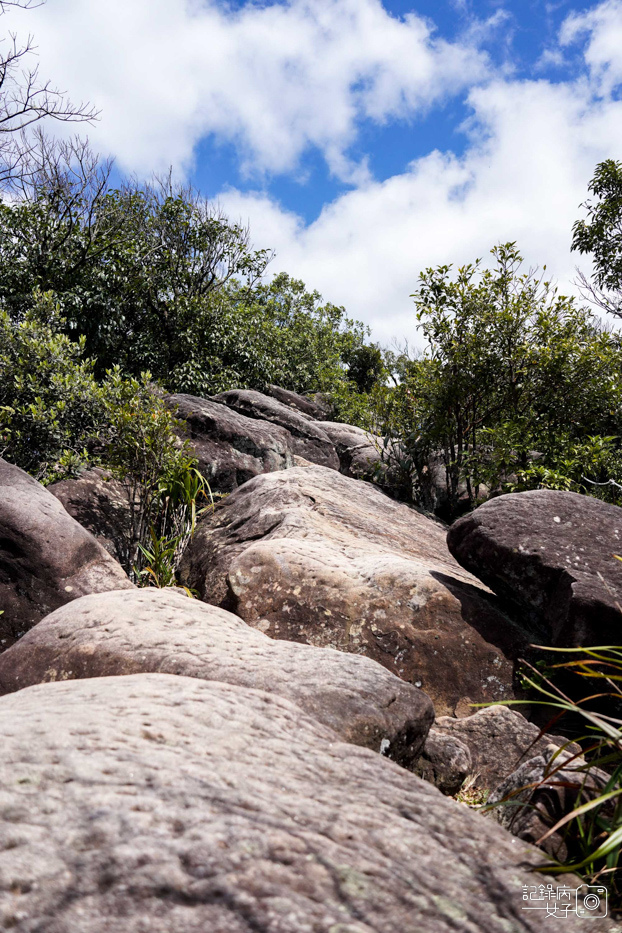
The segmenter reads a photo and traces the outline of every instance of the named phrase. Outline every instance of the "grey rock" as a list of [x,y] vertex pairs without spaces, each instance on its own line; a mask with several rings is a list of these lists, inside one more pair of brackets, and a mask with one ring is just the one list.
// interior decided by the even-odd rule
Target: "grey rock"
[[62,480],[47,487],[48,491],[60,501],[68,513],[85,528],[92,533],[99,543],[118,561],[123,561],[127,548],[127,544],[130,534],[130,507],[126,490],[120,482],[112,477],[103,469],[97,468],[84,472],[77,478]]
[[272,397],[281,403],[296,410],[314,420],[321,420],[327,416],[330,410],[328,405],[324,404],[316,398],[311,398],[275,385],[268,385],[265,390],[265,395]]
[[622,509],[591,497],[568,492],[537,490],[493,498],[451,526],[448,535],[448,548],[460,563],[484,582],[528,621],[537,636],[556,646],[570,646],[618,644],[622,622],[622,563],[614,557],[622,548]]
[[169,403],[179,418],[184,420],[187,426],[184,436],[190,440],[192,448],[199,462],[199,468],[215,491],[228,492],[236,488],[253,477],[262,473],[285,469],[292,466],[294,446],[289,432],[277,424],[250,418],[221,403],[188,395],[179,394],[169,396]]
[[560,750],[556,744],[551,744],[540,753],[526,761],[506,778],[490,795],[488,802],[493,807],[491,814],[499,823],[519,838],[534,844],[540,844],[542,849],[558,861],[564,862],[577,853],[572,850],[572,840],[563,827],[545,839],[541,838],[565,816],[578,806],[593,799],[601,793],[609,778],[605,772],[593,767],[586,771],[586,760],[569,750]]
[[[346,933],[532,933],[544,929],[540,915],[522,909],[522,886],[535,883],[528,867],[542,860],[542,855],[495,824],[442,796],[436,789],[370,751],[340,742],[338,736],[286,701],[260,691],[161,674],[142,675],[39,685],[0,699],[3,752],[0,762],[0,927],[22,933]],[[562,925],[570,933],[585,929],[572,915]],[[596,919],[589,927],[595,933],[611,930],[613,925]]]
[[0,608],[4,611],[0,618],[0,649],[4,649],[54,609],[82,595],[105,592],[112,589],[129,589],[133,586],[120,566],[91,534],[69,515],[58,500],[40,484],[16,466],[0,459]]
[[292,449],[294,453],[312,462],[335,470],[339,470],[339,460],[333,444],[324,430],[308,417],[275,399],[253,390],[230,390],[214,397],[215,401],[220,402],[244,416],[272,423],[286,429],[292,437]]
[[514,658],[524,650],[524,634],[500,613],[491,594],[456,564],[446,548],[444,527],[405,505],[392,500],[370,484],[342,476],[336,472],[313,465],[260,476],[245,484],[202,520],[186,552],[180,570],[183,582],[196,590],[204,601],[223,606],[274,638],[310,643],[369,656],[403,679],[422,688],[432,698],[438,714],[467,715],[473,703],[513,698]]
[[336,448],[340,463],[340,472],[347,476],[362,479],[369,479],[376,475],[378,467],[382,462],[380,451],[381,439],[356,426],[336,422],[318,421],[318,425],[324,430]]
[[546,734],[542,735],[539,728],[514,709],[500,705],[494,705],[480,710],[471,715],[460,719],[444,716],[437,719],[434,726],[435,732],[460,741],[468,748],[472,763],[472,786],[484,790],[491,790],[508,777],[527,758],[535,757],[553,744],[557,747],[567,745],[574,752],[580,752],[579,746],[569,742],[564,737]]
[[326,649],[270,639],[234,615],[173,590],[137,589],[131,593],[122,591],[81,598],[51,614],[0,658],[0,692],[4,694],[41,682],[151,672],[171,673],[262,689],[295,702],[311,716],[334,729],[343,740],[375,749],[409,768],[416,760],[434,716],[431,702],[422,691],[402,681],[371,660]]
[[472,760],[468,747],[458,739],[432,728],[427,737],[421,754],[414,768],[416,774],[437,787],[443,794],[454,795],[459,791],[465,780],[472,773]]

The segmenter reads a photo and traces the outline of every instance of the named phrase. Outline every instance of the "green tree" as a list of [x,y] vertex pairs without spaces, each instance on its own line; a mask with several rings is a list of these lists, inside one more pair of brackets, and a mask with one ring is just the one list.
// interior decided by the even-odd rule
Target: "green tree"
[[622,316],[622,162],[609,159],[598,164],[588,189],[593,196],[582,205],[587,211],[587,219],[577,220],[573,227],[572,249],[584,254],[592,254],[594,270],[591,283],[584,274],[579,273],[580,283],[586,296],[600,307],[618,317]]
[[13,322],[6,311],[0,310],[0,454],[45,483],[74,473],[88,461],[87,447],[95,435],[104,415],[100,389],[94,377],[92,362],[83,358],[84,338],[75,343],[55,329],[60,324],[58,308],[50,295],[39,294],[20,322]]
[[512,242],[492,249],[496,265],[486,270],[477,262],[460,268],[454,278],[448,265],[423,271],[414,296],[419,324],[427,340],[427,351],[418,359],[401,363],[404,376],[391,397],[386,446],[413,481],[424,505],[432,478],[429,464],[436,462],[443,466],[450,514],[456,510],[460,499],[469,506],[492,489],[549,485],[582,488],[584,470],[597,482],[616,460],[614,440],[622,412],[620,338],[604,331],[592,314],[561,295],[539,275],[522,271],[522,258]]

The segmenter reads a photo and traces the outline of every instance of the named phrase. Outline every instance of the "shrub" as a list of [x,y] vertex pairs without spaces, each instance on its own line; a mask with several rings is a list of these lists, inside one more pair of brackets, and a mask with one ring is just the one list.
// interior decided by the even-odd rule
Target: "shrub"
[[[554,710],[554,717],[544,731],[570,717],[574,740],[582,745],[583,757],[555,754],[542,781],[556,787],[556,775],[564,768],[578,773],[580,790],[571,811],[558,820],[538,842],[542,842],[553,833],[561,833],[569,856],[564,863],[553,861],[539,867],[538,871],[555,874],[570,872],[578,874],[591,884],[604,883],[608,888],[611,909],[622,911],[622,722],[619,717],[622,698],[622,647],[543,648],[568,656],[558,664],[533,666],[525,663],[524,685],[534,691],[535,697],[531,702]],[[581,677],[583,699],[575,700],[552,679],[561,674]],[[533,793],[540,785],[519,789],[512,797],[501,802],[511,805],[527,791]],[[508,701],[506,705],[517,704],[526,701]],[[564,780],[559,778],[559,787],[565,787]]]
[[5,310],[0,310],[0,453],[42,482],[48,483],[68,475],[74,475],[90,460],[87,448],[96,433],[103,416],[104,409],[100,389],[93,375],[93,363],[82,356],[84,341],[74,342],[57,331],[60,321],[57,307],[49,294],[38,293],[30,308],[19,323],[13,322]]

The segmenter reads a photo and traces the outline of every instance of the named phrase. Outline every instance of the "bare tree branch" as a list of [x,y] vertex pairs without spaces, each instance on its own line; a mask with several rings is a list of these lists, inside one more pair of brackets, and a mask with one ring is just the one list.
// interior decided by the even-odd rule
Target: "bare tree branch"
[[576,266],[577,278],[573,281],[583,298],[590,303],[598,307],[602,310],[618,318],[622,318],[622,294],[617,296],[605,291],[600,288],[592,281],[590,281],[580,269]]
[[[0,188],[9,189],[20,184],[21,175],[32,170],[33,153],[40,148],[40,137],[31,138],[30,128],[43,120],[91,123],[98,118],[99,112],[86,102],[75,103],[62,91],[40,78],[38,65],[28,67],[36,53],[32,35],[21,45],[14,34],[10,34],[4,40],[0,40]],[[32,9],[42,5],[38,0],[0,0],[0,17],[10,8]]]

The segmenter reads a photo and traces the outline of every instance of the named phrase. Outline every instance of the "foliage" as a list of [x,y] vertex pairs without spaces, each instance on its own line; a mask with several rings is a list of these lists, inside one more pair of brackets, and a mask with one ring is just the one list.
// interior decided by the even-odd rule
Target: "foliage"
[[235,280],[196,305],[185,332],[177,336],[183,348],[177,365],[173,366],[167,378],[167,384],[179,391],[200,395],[210,394],[235,387],[263,389],[267,384],[277,384],[284,388],[306,393],[320,391],[339,393],[344,388],[355,391],[348,379],[344,360],[355,348],[363,346],[366,333],[364,326],[347,318],[344,308],[323,302],[319,293],[307,291],[304,283],[283,273],[274,277],[270,284],[258,283],[251,287]]
[[[197,469],[187,441],[180,441],[175,430],[179,425],[161,395],[150,382],[150,373],[143,373],[140,378],[123,378],[118,367],[108,373],[102,389],[105,418],[98,434],[98,453],[107,470],[122,484],[129,507],[128,520],[121,562],[125,569],[138,580],[142,578],[159,585],[171,585],[184,548],[195,528],[198,502],[208,496],[209,487]],[[151,541],[151,552],[146,546]]]
[[31,308],[18,323],[13,323],[6,312],[0,309],[0,454],[46,484],[67,475],[74,475],[90,459],[86,448],[94,436],[103,416],[103,405],[100,389],[93,375],[93,363],[83,359],[84,340],[74,343],[55,329],[59,322],[58,308],[49,295],[38,294]]
[[584,254],[591,254],[593,261],[593,274],[591,283],[580,272],[580,282],[586,295],[599,306],[618,317],[622,316],[622,163],[609,159],[598,164],[588,190],[594,196],[593,200],[588,199],[583,205],[589,218],[576,221],[573,227],[572,249]]
[[271,255],[268,250],[252,250],[247,230],[230,222],[192,189],[175,186],[168,180],[142,186],[130,185],[115,191],[109,187],[110,165],[99,163],[88,148],[64,154],[47,152],[43,141],[39,165],[20,202],[0,204],[0,302],[15,322],[22,321],[36,289],[50,291],[58,304],[64,332],[73,339],[84,338],[84,353],[95,360],[95,375],[100,377],[115,364],[134,377],[147,370],[170,390],[205,395],[232,388],[263,388],[271,382],[299,392],[334,391],[338,408],[351,393],[363,396],[383,375],[380,349],[365,344],[367,329],[347,317],[344,308],[323,302],[320,295],[283,273],[266,283],[260,281]]
[[[535,667],[526,664],[525,685],[531,688],[539,698],[530,702],[555,710],[555,725],[567,716],[583,723],[585,731],[575,739],[583,746],[583,756],[568,757],[559,752],[553,757],[542,782],[555,783],[555,776],[562,768],[575,770],[581,777],[581,791],[572,810],[564,816],[542,837],[541,842],[554,833],[562,833],[569,854],[567,862],[562,865],[556,862],[540,867],[539,871],[578,873],[590,883],[604,882],[609,889],[610,906],[619,910],[622,905],[622,720],[618,717],[622,695],[622,647],[543,648],[544,651],[561,653],[570,658],[556,664]],[[549,671],[553,677],[557,672],[576,675],[587,683],[587,695],[576,702],[548,676]],[[589,781],[596,768],[606,775],[599,781]],[[526,701],[507,701],[507,705],[522,703]],[[538,789],[537,785],[518,792]]]
[[264,271],[268,257],[266,251],[253,252],[249,247],[247,230],[231,223],[191,190],[175,187],[169,182],[110,190],[106,170],[99,171],[96,162],[85,175],[67,168],[51,175],[44,172],[23,201],[0,205],[0,298],[14,320],[20,319],[34,289],[52,290],[60,306],[68,335],[85,337],[85,352],[96,360],[96,373],[100,375],[116,363],[135,376],[148,369],[156,379],[164,379],[184,360],[189,328],[198,340],[200,332],[192,325],[203,300],[237,274],[251,281]]
[[[108,373],[100,385],[93,376],[93,363],[83,358],[84,339],[76,343],[55,330],[59,323],[58,309],[50,295],[40,295],[19,323],[12,322],[5,311],[0,311],[0,454],[46,484],[78,473],[89,466],[101,465],[123,485],[129,508],[127,527],[122,530],[119,555],[122,565],[137,581],[169,586],[201,510],[210,502],[211,493],[185,443],[180,442],[175,432],[177,423],[148,374],[124,379],[117,367]],[[145,551],[150,542],[153,553]]]
[[[472,505],[492,490],[540,487],[585,489],[584,477],[599,482],[622,474],[617,433],[622,406],[620,337],[605,331],[590,312],[561,295],[541,277],[522,271],[522,258],[513,243],[493,248],[494,268],[484,270],[479,262],[461,267],[453,278],[449,265],[423,271],[415,297],[418,320],[429,347],[418,359],[400,359],[402,381],[386,396],[383,417],[387,457],[401,472],[423,505],[432,480],[431,466],[435,461],[442,470],[451,513],[461,504]],[[608,486],[601,494],[612,494],[615,487]]]

